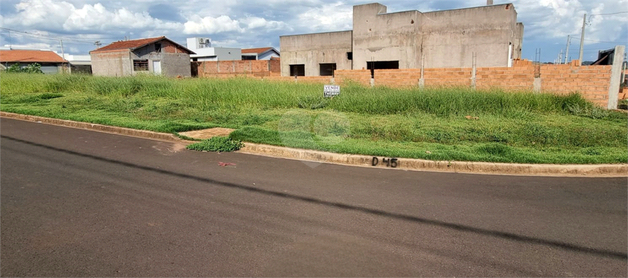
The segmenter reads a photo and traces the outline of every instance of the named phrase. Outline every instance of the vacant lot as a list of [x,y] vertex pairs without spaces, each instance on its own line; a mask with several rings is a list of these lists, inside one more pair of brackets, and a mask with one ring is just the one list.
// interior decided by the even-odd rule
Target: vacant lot
[[467,89],[450,89],[408,90],[384,88],[366,88],[355,85],[342,86],[341,95],[331,99],[322,98],[322,85],[272,82],[249,79],[209,80],[205,79],[188,79],[178,80],[146,76],[122,78],[106,78],[76,75],[47,75],[2,73],[0,77],[1,111],[66,119],[164,132],[179,132],[218,126],[238,129],[230,137],[243,141],[347,153],[440,160],[509,162],[528,163],[626,163],[628,159],[628,119],[625,114],[596,108],[576,94],[561,96],[521,92],[507,93],[500,91],[475,91]]

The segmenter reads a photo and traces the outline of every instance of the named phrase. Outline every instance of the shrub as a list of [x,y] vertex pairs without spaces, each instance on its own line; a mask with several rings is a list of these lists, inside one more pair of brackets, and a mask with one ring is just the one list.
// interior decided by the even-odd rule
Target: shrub
[[239,140],[235,140],[228,137],[214,137],[207,140],[202,141],[198,143],[192,144],[187,146],[187,149],[192,150],[200,151],[223,152],[227,152],[236,151],[243,147],[243,143]]
[[6,72],[19,73],[34,73],[43,74],[43,72],[41,69],[41,65],[37,63],[32,63],[25,67],[22,67],[18,64],[14,64],[10,66],[10,67],[6,69]]

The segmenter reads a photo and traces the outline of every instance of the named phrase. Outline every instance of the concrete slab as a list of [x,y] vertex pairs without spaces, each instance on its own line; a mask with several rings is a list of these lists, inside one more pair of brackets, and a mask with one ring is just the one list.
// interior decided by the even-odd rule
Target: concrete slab
[[235,131],[235,129],[223,128],[212,128],[210,129],[198,130],[179,133],[179,134],[190,138],[199,139],[203,140],[218,136],[228,136],[231,132]]

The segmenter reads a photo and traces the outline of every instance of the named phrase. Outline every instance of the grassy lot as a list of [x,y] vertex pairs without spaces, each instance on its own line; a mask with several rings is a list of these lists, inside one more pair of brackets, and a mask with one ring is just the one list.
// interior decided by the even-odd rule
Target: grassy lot
[[366,88],[355,85],[343,86],[341,95],[332,99],[322,98],[322,85],[284,83],[244,79],[217,80],[187,79],[178,80],[146,76],[122,78],[109,78],[75,75],[48,75],[1,73],[0,78],[0,110],[4,111],[165,132],[179,132],[212,127],[226,127],[238,129],[230,137],[243,141],[355,154],[442,160],[535,163],[626,163],[628,159],[628,118],[626,114],[599,109],[575,94],[565,96],[525,93],[507,93],[500,91],[475,91],[467,89],[446,89],[408,90],[384,88]]

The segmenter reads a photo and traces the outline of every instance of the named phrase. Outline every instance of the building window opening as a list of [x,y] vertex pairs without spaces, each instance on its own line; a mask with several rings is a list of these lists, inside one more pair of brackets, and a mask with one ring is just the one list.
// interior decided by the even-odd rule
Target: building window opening
[[347,52],[347,59],[349,60],[353,60],[353,53],[351,52]]
[[299,64],[295,65],[290,65],[290,76],[305,76],[305,65],[303,64]]
[[320,76],[333,76],[336,69],[336,63],[321,63],[320,66]]
[[156,43],[155,46],[155,51],[158,53],[160,53],[162,48],[162,45],[160,43]]
[[148,60],[135,60],[133,61],[134,71],[148,71]]
[[367,67],[371,72],[371,78],[374,78],[374,70],[379,69],[399,69],[399,61],[374,61],[370,62],[367,62]]
[[248,55],[242,55],[242,60],[256,60],[256,56]]

